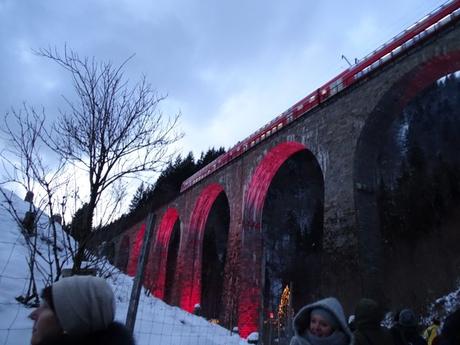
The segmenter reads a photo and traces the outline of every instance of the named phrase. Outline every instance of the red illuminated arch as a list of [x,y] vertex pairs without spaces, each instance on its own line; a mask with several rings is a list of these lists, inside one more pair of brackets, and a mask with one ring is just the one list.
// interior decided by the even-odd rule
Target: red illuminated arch
[[119,246],[118,250],[117,263],[117,267],[122,271],[126,271],[129,260],[130,246],[130,240],[128,235],[125,235],[122,240]]
[[207,219],[212,206],[220,193],[223,192],[223,188],[218,184],[211,184],[204,189],[196,202],[191,216],[187,239],[183,246],[181,245],[182,273],[180,299],[180,305],[182,309],[192,312],[195,304],[200,303],[201,297],[201,279],[202,257],[202,243]]
[[157,232],[151,258],[149,260],[150,263],[155,263],[157,267],[149,269],[149,274],[151,281],[150,287],[153,295],[158,298],[163,299],[164,297],[166,276],[168,252],[171,235],[175,225],[179,218],[179,214],[176,208],[168,208],[163,216]]
[[460,51],[454,51],[434,58],[427,62],[422,64],[404,77],[400,84],[405,86],[403,95],[399,97],[400,103],[395,106],[401,109],[409,102],[420,92],[441,77],[460,70]]
[[[415,96],[442,77],[460,70],[460,51],[447,52],[440,48],[438,55],[420,64],[399,78],[390,89],[384,94],[367,119],[359,137],[354,156],[354,166],[353,170],[355,186],[359,185],[366,186],[367,190],[376,191],[379,187],[375,178],[378,168],[377,153],[384,142],[384,137],[396,116],[399,116],[407,104],[413,100]],[[384,286],[384,257],[380,215],[376,198],[378,193],[371,193],[355,188],[354,197],[358,230],[357,230],[363,289],[380,298],[385,295]]]
[[140,228],[137,232],[135,240],[132,249],[130,253],[129,260],[127,268],[127,274],[131,276],[135,276],[139,257],[145,232],[146,225],[144,223],[142,224],[141,224]]
[[274,176],[285,161],[290,157],[300,151],[307,149],[303,144],[295,142],[286,142],[276,146],[268,152],[257,167],[252,177],[245,195],[244,206],[242,234],[242,249],[240,261],[240,290],[238,312],[238,325],[241,337],[246,337],[252,332],[259,328],[259,317],[261,305],[261,259],[262,249],[261,226],[263,208],[268,189]]

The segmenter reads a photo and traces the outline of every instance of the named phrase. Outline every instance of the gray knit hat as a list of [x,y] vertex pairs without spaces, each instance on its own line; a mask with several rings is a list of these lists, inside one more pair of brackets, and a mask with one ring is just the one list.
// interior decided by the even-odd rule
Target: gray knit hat
[[65,332],[71,335],[77,335],[82,336],[100,330],[105,329],[114,320],[115,310],[114,295],[112,290],[108,283],[102,278],[90,276],[72,276],[60,280],[52,285],[52,296],[56,314],[61,326]]
[[415,314],[411,309],[402,309],[399,314],[399,318],[398,322],[400,326],[405,327],[415,327],[417,326],[417,322]]

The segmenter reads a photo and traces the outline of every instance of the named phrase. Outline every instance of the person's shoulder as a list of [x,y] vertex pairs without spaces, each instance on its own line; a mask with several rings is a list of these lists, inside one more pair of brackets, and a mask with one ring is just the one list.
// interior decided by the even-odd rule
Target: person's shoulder
[[367,343],[367,339],[363,331],[358,329],[353,332],[353,344],[356,345],[364,345]]
[[396,325],[392,326],[389,330],[390,334],[394,336],[396,335],[400,335],[400,327],[399,329],[398,325]]
[[414,345],[427,345],[427,343],[426,339],[421,336],[422,335],[417,335],[415,338],[414,343],[413,341]]
[[132,333],[122,324],[118,322],[112,322],[105,330],[99,331],[92,334],[88,336],[90,338],[88,344],[101,345],[135,345],[135,342]]
[[300,335],[294,335],[291,339],[289,345],[310,345],[310,343],[304,336]]
[[98,331],[82,336],[71,336],[64,334],[58,337],[44,341],[39,345],[135,345],[135,342],[132,333],[122,324],[118,322],[112,322],[108,327],[103,330]]

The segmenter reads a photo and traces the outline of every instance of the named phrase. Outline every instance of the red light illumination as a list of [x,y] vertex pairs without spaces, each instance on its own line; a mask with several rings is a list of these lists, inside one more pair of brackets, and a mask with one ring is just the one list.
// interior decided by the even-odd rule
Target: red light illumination
[[136,274],[137,266],[143,239],[144,237],[146,225],[143,223],[138,231],[131,251],[127,268],[127,274],[130,276],[135,276]]
[[198,198],[191,216],[188,237],[182,244],[181,240],[180,259],[181,275],[180,307],[185,310],[192,312],[195,304],[200,303],[201,297],[201,279],[202,257],[202,243],[207,219],[212,206],[218,196],[224,189],[218,184],[211,184],[204,189]]
[[169,243],[175,224],[179,218],[179,214],[176,208],[168,208],[164,214],[158,229],[157,234],[152,253],[152,256],[148,262],[158,263],[156,270],[152,267],[149,272],[152,276],[151,281],[151,286],[152,294],[156,297],[162,299],[164,298],[167,264],[168,251]]
[[417,68],[415,72],[410,73],[411,75],[404,78],[403,82],[408,81],[408,86],[404,88],[405,94],[399,97],[400,103],[399,108],[403,108],[421,91],[442,77],[460,70],[460,51],[455,51],[435,58],[423,64]]
[[273,178],[281,166],[289,157],[298,152],[307,149],[303,144],[295,142],[285,142],[275,147],[268,152],[257,167],[252,177],[245,197],[242,232],[242,247],[240,269],[240,290],[238,312],[238,327],[240,331],[240,335],[245,338],[251,333],[258,330],[259,318],[261,307],[261,282],[262,276],[261,272],[262,248],[261,225],[263,207],[267,192]]

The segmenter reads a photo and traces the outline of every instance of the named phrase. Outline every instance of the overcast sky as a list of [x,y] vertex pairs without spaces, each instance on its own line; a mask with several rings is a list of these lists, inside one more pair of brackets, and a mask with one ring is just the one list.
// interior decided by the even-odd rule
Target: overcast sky
[[[47,119],[51,121],[57,117],[59,107],[64,108],[63,96],[72,98],[72,89],[68,74],[50,61],[33,54],[33,50],[50,47],[61,49],[66,45],[81,55],[119,64],[131,55],[136,54],[126,67],[125,74],[131,81],[137,81],[144,74],[159,94],[168,95],[161,108],[165,114],[182,113],[180,128],[186,134],[179,147],[184,156],[191,150],[196,156],[211,147],[231,147],[349,66],[340,56],[345,55],[349,61],[363,57],[431,11],[445,2],[440,0],[331,1],[285,0],[238,0],[226,1],[196,0],[0,0],[0,116],[14,108],[19,109],[24,101],[37,108],[45,107]],[[138,183],[128,183],[128,202],[137,187]],[[87,178],[76,173],[77,186],[84,186]],[[152,184],[155,180],[154,176],[146,181]]]
[[136,54],[125,70],[131,80],[137,80],[143,73],[159,93],[169,95],[161,108],[167,113],[182,112],[181,127],[187,136],[180,142],[185,154],[191,149],[196,154],[212,146],[229,148],[348,66],[341,57],[343,53],[350,61],[362,57],[444,2],[433,0],[340,1],[274,0],[191,1],[169,0],[146,1],[136,0],[0,0],[0,111],[2,115],[12,107],[18,108],[24,100],[32,106],[45,106],[49,118],[56,116],[58,104],[62,106],[62,95],[72,96],[66,73],[51,62],[34,55],[31,50],[49,46],[61,48],[66,44],[81,54],[119,63],[132,54]]

